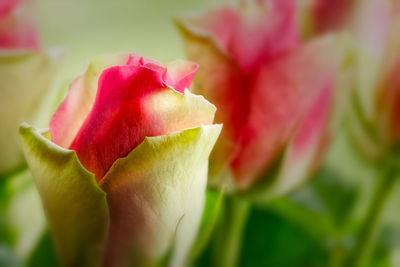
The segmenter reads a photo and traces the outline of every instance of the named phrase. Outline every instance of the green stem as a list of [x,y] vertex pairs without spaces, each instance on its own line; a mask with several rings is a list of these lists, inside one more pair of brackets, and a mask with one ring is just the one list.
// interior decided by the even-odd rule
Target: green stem
[[250,209],[250,204],[244,200],[232,197],[226,197],[225,202],[222,219],[220,222],[219,229],[214,245],[213,256],[213,265],[217,267],[233,267],[237,266],[240,256],[242,240],[245,227]]
[[340,243],[340,239],[339,241],[336,237],[334,246],[332,249],[330,256],[330,265],[328,266],[335,267],[339,267],[343,266],[344,249]]
[[366,266],[371,255],[373,249],[373,245],[377,235],[380,218],[384,209],[386,202],[396,180],[396,173],[392,168],[388,168],[390,169],[385,170],[383,175],[379,181],[374,193],[367,211],[366,217],[354,250],[351,259],[350,266],[360,267],[362,266]]

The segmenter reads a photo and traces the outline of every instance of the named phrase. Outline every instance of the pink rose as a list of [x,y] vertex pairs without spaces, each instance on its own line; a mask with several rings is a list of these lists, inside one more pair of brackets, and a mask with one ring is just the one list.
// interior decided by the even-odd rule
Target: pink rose
[[282,193],[300,184],[321,159],[321,154],[329,140],[329,127],[338,68],[341,60],[341,56],[330,37],[321,38],[304,43],[300,40],[297,22],[295,1],[290,0],[269,0],[265,1],[248,1],[237,8],[223,7],[200,15],[183,17],[177,21],[183,37],[187,54],[190,59],[199,63],[199,71],[195,80],[197,92],[202,94],[217,106],[216,121],[224,123],[224,129],[210,160],[211,183],[233,183],[234,187],[242,189],[248,188],[258,181],[274,182],[273,188]]
[[338,0],[334,1],[328,0],[312,0],[310,6],[311,26],[314,30],[314,33],[317,34],[335,31],[350,31],[355,38],[359,40],[365,46],[369,53],[381,55],[386,46],[394,7],[394,0]]
[[314,0],[310,6],[312,26],[316,33],[331,31],[348,31],[354,40],[354,51],[352,83],[355,89],[352,108],[350,115],[353,120],[349,125],[355,142],[364,154],[371,159],[377,159],[388,153],[387,149],[399,139],[398,121],[399,113],[397,109],[399,101],[399,94],[397,74],[399,70],[399,22],[399,1],[387,0],[343,1]]
[[32,12],[28,0],[2,0],[0,4],[0,49],[28,49],[39,50],[39,44],[32,16]]
[[[154,96],[161,95],[174,89],[183,95],[185,88],[189,88],[197,68],[195,63],[177,62],[165,67],[155,61],[132,54],[127,61],[126,65],[110,67],[104,70],[99,78],[99,87],[88,87],[86,92],[82,90],[82,77],[77,78],[71,86],[69,94],[54,115],[50,123],[50,132],[54,143],[66,148],[74,150],[85,167],[96,175],[96,179],[100,181],[107,172],[116,159],[125,156],[147,137],[162,135],[201,125],[206,125],[212,123],[213,116],[200,112],[196,116],[190,117],[185,114],[179,114],[179,110],[172,110],[170,115],[159,107],[151,106]],[[81,98],[86,93],[89,97]],[[183,118],[177,119],[178,114]]]
[[71,266],[152,266],[168,258],[173,266],[182,266],[196,234],[201,217],[204,203],[209,155],[221,129],[221,125],[212,125],[215,107],[201,96],[191,94],[188,90],[197,68],[196,64],[184,61],[175,61],[164,66],[156,61],[131,54],[122,54],[109,57],[100,57],[91,62],[86,72],[72,82],[68,94],[51,119],[49,136],[25,124],[21,128],[24,152],[43,203],[59,255],[64,264]]

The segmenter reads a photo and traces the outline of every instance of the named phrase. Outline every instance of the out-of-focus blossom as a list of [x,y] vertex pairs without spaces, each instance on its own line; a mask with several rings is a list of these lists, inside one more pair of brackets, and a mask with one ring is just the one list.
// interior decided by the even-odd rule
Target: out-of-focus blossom
[[0,175],[10,173],[22,160],[22,153],[19,148],[18,127],[22,120],[28,121],[32,123],[38,121],[38,111],[51,83],[55,68],[56,58],[58,57],[54,51],[48,53],[41,50],[38,41],[35,27],[31,15],[31,8],[28,2],[23,0],[2,0],[0,3],[0,90],[1,94],[0,105]]
[[333,111],[333,101],[338,69],[341,63],[342,55],[334,37],[326,36],[304,43],[300,39],[295,0],[268,0],[266,1],[243,1],[239,7],[223,7],[201,14],[179,18],[177,23],[183,37],[187,54],[190,59],[199,63],[199,72],[195,79],[197,91],[213,102],[218,108],[216,120],[224,123],[224,129],[210,160],[211,183],[233,183],[233,188],[246,189],[252,186],[256,190],[261,187],[257,182],[264,182],[279,193],[283,193],[302,183],[309,173],[318,163],[329,140],[330,119]]
[[30,7],[28,0],[3,0],[0,4],[0,47],[3,49],[9,49],[13,50],[18,49],[22,49],[39,50],[39,44],[36,29],[32,15],[31,5]]
[[339,0],[335,1],[323,0],[310,0],[308,4],[312,4],[311,12],[313,25],[313,30],[317,33],[322,33],[328,31],[336,30],[345,27],[349,23],[350,15],[354,9],[356,4],[357,0]]
[[155,266],[158,262],[169,260],[172,266],[181,266],[195,236],[202,213],[207,176],[208,157],[221,129],[221,125],[212,125],[216,108],[201,96],[193,95],[187,90],[197,69],[197,64],[183,61],[172,62],[164,66],[155,61],[132,54],[123,54],[109,57],[99,57],[90,64],[86,72],[72,82],[67,96],[51,119],[49,135],[43,134],[28,125],[21,126],[21,133],[25,155],[41,197],[59,254],[67,266]]
[[342,1],[314,0],[310,6],[311,26],[314,30],[313,34],[331,31],[346,31],[350,32],[355,41],[354,72],[353,87],[356,89],[352,98],[353,108],[351,115],[352,120],[350,125],[355,140],[366,155],[371,159],[380,157],[387,153],[387,148],[398,141],[398,127],[400,114],[398,108],[399,88],[397,74],[399,70],[399,53],[400,49],[398,20],[400,14],[398,1],[388,0],[362,0]]
[[335,31],[350,31],[354,37],[362,43],[369,52],[378,55],[382,55],[386,46],[389,32],[392,15],[393,0],[340,0],[336,1],[324,0],[310,0],[310,12],[313,34],[318,34]]
[[356,44],[355,65],[357,70],[355,74],[356,89],[361,106],[368,117],[372,117],[374,104],[370,96],[373,91],[373,86],[379,78],[379,72],[382,67],[382,62],[385,50],[388,44],[389,35],[394,15],[394,0],[349,0],[347,1],[311,0],[309,8],[310,21],[313,35],[329,32],[345,31],[350,33]]

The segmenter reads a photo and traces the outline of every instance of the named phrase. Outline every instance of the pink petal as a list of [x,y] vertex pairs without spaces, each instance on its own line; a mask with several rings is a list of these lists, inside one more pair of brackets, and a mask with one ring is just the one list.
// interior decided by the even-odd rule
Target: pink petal
[[50,123],[50,130],[52,141],[58,145],[65,148],[69,147],[91,108],[95,97],[95,87],[89,87],[85,91],[85,85],[84,77],[80,76],[71,83],[67,97],[60,105],[52,117]]
[[332,105],[332,96],[335,84],[333,80],[327,80],[326,86],[322,90],[314,102],[304,118],[295,135],[293,141],[293,145],[295,156],[300,156],[303,150],[305,150],[310,143],[314,141],[319,140],[318,136],[320,136],[324,129],[327,122],[327,118]]
[[[272,164],[298,126],[304,116],[322,90],[328,87],[331,88],[332,82],[335,78],[338,61],[330,47],[328,40],[319,40],[301,47],[263,65],[258,74],[251,85],[250,100],[250,108],[248,118],[248,123],[244,128],[241,138],[241,148],[232,163],[232,167],[238,183],[243,186],[247,186],[267,168]],[[301,144],[304,138],[303,134],[298,137],[296,144]]]
[[333,81],[323,89],[317,97],[303,119],[286,151],[284,158],[276,179],[276,183],[275,187],[277,195],[285,194],[302,184],[309,175],[319,164],[322,158],[322,155],[330,141],[330,134],[328,125],[332,109],[332,95],[334,87]]
[[299,42],[295,4],[294,0],[268,0],[261,3],[249,3],[237,10],[226,7],[212,11],[196,17],[186,18],[182,19],[179,23],[189,31],[196,35],[206,37],[210,37],[222,51],[223,53],[232,57],[236,62],[244,73],[248,73],[268,58],[276,55],[283,51],[296,46]]
[[6,16],[18,5],[19,1],[20,0],[2,0],[0,3],[0,20],[4,18]]
[[164,81],[166,78],[166,73],[167,71],[165,67],[159,62],[155,60],[148,58],[143,57],[133,53],[131,53],[126,64],[127,65],[138,66],[142,66],[150,69],[155,71],[159,73],[163,79]]
[[132,65],[125,66],[117,66],[105,69],[100,77],[97,95],[95,102],[91,111],[75,138],[70,148],[75,150],[82,164],[99,179],[106,173],[116,159],[125,156],[144,139],[145,136],[154,136],[162,133],[152,122],[147,122],[143,113],[141,105],[145,97],[152,93],[162,90],[165,86],[160,76],[157,72],[144,67],[140,67]]
[[50,131],[53,142],[67,149],[71,144],[86,118],[92,108],[96,95],[98,83],[98,79],[103,69],[106,68],[117,65],[122,65],[126,63],[129,56],[127,53],[114,56],[106,57],[107,56],[99,57],[92,61],[85,73],[74,80],[71,84],[67,96],[57,109],[50,121]]
[[229,52],[233,57],[245,73],[249,72],[266,60],[280,53],[296,46],[299,44],[299,34],[297,25],[296,8],[294,0],[269,0],[263,2],[263,4],[254,5],[248,4],[240,11],[240,21],[236,27],[230,44],[228,48]]
[[167,72],[170,79],[170,81],[166,81],[166,83],[170,85],[176,90],[179,92],[183,93],[185,89],[189,89],[193,79],[198,69],[198,65],[196,63],[180,60],[169,63],[169,64],[166,65],[167,69]]
[[208,12],[192,16],[185,17],[179,20],[179,23],[188,30],[194,34],[199,36],[212,38],[218,48],[225,52],[228,52],[228,47],[229,47],[235,31],[240,19],[237,11],[232,8],[228,7],[225,7],[213,10]]
[[224,124],[223,130],[210,159],[210,176],[217,178],[228,161],[235,153],[242,128],[247,122],[249,90],[247,85],[248,81],[247,77],[242,73],[237,65],[231,58],[224,54],[222,50],[215,46],[215,42],[206,36],[199,36],[197,31],[193,33],[193,29],[189,28],[185,21],[178,21],[181,30],[185,41],[185,47],[188,57],[199,64],[199,68],[195,80],[195,85],[192,90],[196,93],[204,95],[210,101],[217,106],[217,110],[215,122]]
[[128,60],[127,65],[142,66],[158,72],[162,78],[163,81],[169,86],[170,86],[179,92],[183,93],[186,88],[188,89],[198,68],[197,64],[183,60],[172,62],[164,66],[160,63],[152,59],[142,57],[135,54],[131,54]]

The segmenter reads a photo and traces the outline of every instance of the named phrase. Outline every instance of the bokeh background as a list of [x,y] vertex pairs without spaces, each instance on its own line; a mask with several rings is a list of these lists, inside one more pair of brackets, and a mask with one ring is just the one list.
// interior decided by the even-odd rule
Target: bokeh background
[[42,41],[47,46],[61,46],[66,48],[66,55],[64,59],[60,77],[67,79],[75,76],[83,70],[90,59],[99,54],[107,54],[125,51],[133,51],[141,55],[155,58],[162,62],[166,62],[185,57],[179,33],[173,23],[173,18],[189,11],[203,10],[210,7],[231,2],[223,0],[215,1],[210,0],[194,1],[173,0],[169,1],[151,0],[147,1],[131,0],[108,1],[104,0],[87,0],[83,1],[75,0],[68,1],[56,0],[36,0],[36,11],[39,29]]
[[[240,266],[334,266],[355,241],[354,235],[363,219],[378,176],[376,168],[361,158],[352,144],[347,129],[348,123],[345,119],[323,163],[322,167],[307,184],[286,197],[274,200],[267,205],[253,207],[246,227],[240,260]],[[35,14],[41,41],[44,48],[61,47],[64,51],[59,71],[52,90],[52,109],[56,107],[66,93],[68,83],[85,69],[90,59],[100,54],[109,54],[124,51],[134,52],[144,56],[154,58],[164,63],[180,58],[185,58],[180,36],[173,22],[173,17],[183,13],[201,10],[233,1],[215,0],[148,0],[144,1],[136,0],[35,0]],[[0,190],[0,215],[0,266],[21,266],[25,261],[30,266],[55,266],[55,258],[36,190],[32,185],[30,174],[26,171],[21,171],[1,181]],[[370,266],[400,266],[400,186],[398,183],[390,195],[380,226],[382,230],[377,238],[378,242],[374,249],[374,257]],[[209,246],[197,261],[198,266],[208,266],[213,249]],[[218,198],[218,192],[208,191],[207,206],[211,212]]]

